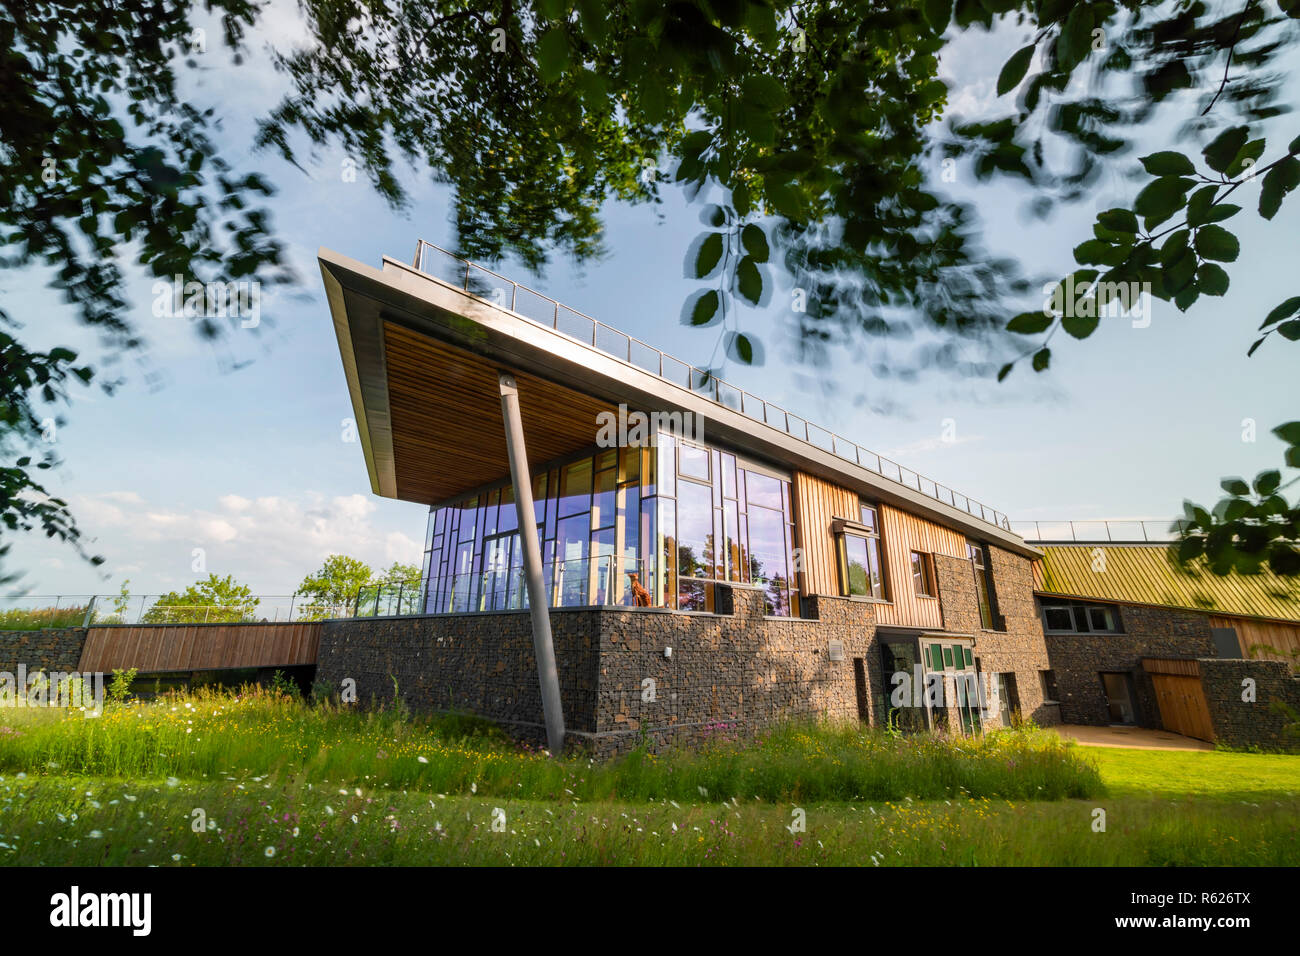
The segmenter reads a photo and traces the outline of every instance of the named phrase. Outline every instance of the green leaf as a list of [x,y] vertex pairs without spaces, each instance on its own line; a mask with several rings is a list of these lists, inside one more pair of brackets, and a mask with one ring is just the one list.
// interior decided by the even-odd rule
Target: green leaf
[[946,28],[951,18],[953,7],[953,0],[924,0],[923,9],[925,19],[936,34],[942,34]]
[[711,323],[718,311],[720,300],[718,290],[708,290],[700,296],[693,309],[689,321],[691,326],[700,326]]
[[1234,177],[1250,169],[1262,154],[1265,148],[1265,140],[1261,138],[1246,143],[1237,153],[1226,172],[1229,176]]
[[1300,340],[1300,319],[1292,319],[1280,324],[1277,329],[1278,333],[1288,340],[1293,341]]
[[1238,239],[1223,227],[1211,224],[1198,228],[1194,242],[1197,253],[1203,258],[1226,262],[1236,261],[1240,251]]
[[1213,262],[1205,262],[1197,269],[1197,283],[1201,291],[1207,295],[1216,296],[1221,296],[1225,294],[1229,286],[1229,278],[1225,270]]
[[1208,166],[1216,172],[1225,173],[1247,141],[1248,127],[1240,126],[1223,130],[1202,152]]
[[1068,72],[1088,55],[1093,25],[1093,11],[1087,3],[1075,3],[1064,23],[1056,44],[1056,50],[1058,61],[1061,67]]
[[1039,334],[1049,328],[1053,321],[1053,317],[1040,310],[1021,313],[1010,320],[1007,324],[1007,330],[1013,333],[1025,335]]
[[1071,315],[1067,314],[1061,318],[1062,328],[1069,334],[1077,339],[1087,338],[1098,327],[1099,319],[1098,315],[1087,316]]
[[768,261],[770,251],[764,230],[758,224],[750,223],[743,228],[741,236],[743,246],[749,255],[755,262],[764,263]]
[[742,98],[771,111],[779,111],[788,103],[788,94],[780,81],[770,74],[755,74],[746,78],[741,86]]
[[1294,296],[1282,302],[1270,312],[1259,328],[1263,329],[1300,311],[1300,296]]
[[742,333],[736,333],[730,342],[730,348],[739,359],[743,363],[752,365],[754,360],[754,353],[753,346],[749,338]]
[[752,207],[751,196],[749,188],[745,183],[741,182],[736,185],[732,190],[732,204],[738,216],[742,218],[748,215]]
[[999,370],[997,377],[997,381],[1000,382],[1004,380],[1010,373],[1013,369],[1015,363],[1005,363]]
[[1279,210],[1283,198],[1300,184],[1300,161],[1291,155],[1279,161],[1264,177],[1259,202],[1259,215],[1270,221]]
[[1102,265],[1115,266],[1120,264],[1126,257],[1131,244],[1117,245],[1097,239],[1091,239],[1082,243],[1073,250],[1074,257],[1077,263],[1084,265]]
[[1272,429],[1272,433],[1290,445],[1300,446],[1300,421],[1292,421],[1278,426]]
[[1035,372],[1040,372],[1048,368],[1050,361],[1050,349],[1045,347],[1041,349],[1032,356],[1032,366]]
[[766,187],[766,197],[775,211],[782,216],[795,222],[800,222],[803,218],[803,203],[800,193],[797,188],[787,183],[775,182],[769,182]]
[[1103,212],[1098,215],[1098,222],[1105,228],[1112,231],[1137,234],[1139,227],[1137,217],[1131,210],[1122,208],[1115,208]]
[[1207,185],[1193,192],[1187,203],[1187,226],[1194,227],[1202,225],[1210,221],[1209,212],[1219,189],[1217,185]]
[[1278,488],[1281,482],[1281,475],[1279,471],[1275,470],[1269,470],[1258,474],[1253,483],[1256,494],[1263,496],[1268,496],[1273,494]]
[[1139,193],[1135,201],[1134,211],[1143,218],[1148,229],[1169,219],[1182,207],[1187,189],[1192,185],[1193,181],[1185,178],[1169,176],[1155,179]]
[[1244,496],[1249,494],[1250,489],[1246,482],[1239,477],[1224,478],[1221,482],[1222,489],[1229,494],[1236,496]]
[[723,235],[719,232],[713,232],[708,234],[699,249],[695,265],[695,278],[701,279],[713,272],[721,258],[723,250]]
[[544,83],[551,84],[562,75],[569,59],[567,37],[563,29],[557,27],[546,31],[539,39],[536,46],[539,73]]
[[1142,158],[1141,162],[1148,173],[1155,176],[1176,175],[1174,176],[1191,175],[1195,173],[1195,167],[1189,158],[1177,151],[1161,151]]
[[763,283],[761,275],[755,262],[751,256],[743,256],[738,265],[736,273],[738,290],[741,295],[752,304],[757,305],[762,295]]
[[1025,76],[1035,50],[1035,44],[1030,44],[1016,51],[1004,65],[999,75],[997,83],[997,96],[1003,95],[1016,87]]

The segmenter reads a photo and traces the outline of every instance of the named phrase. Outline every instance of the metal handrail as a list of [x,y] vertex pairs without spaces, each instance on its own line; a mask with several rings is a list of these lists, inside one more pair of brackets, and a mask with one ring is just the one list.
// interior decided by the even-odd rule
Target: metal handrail
[[[521,610],[526,608],[527,595],[521,566],[511,565],[504,568],[451,573],[407,581],[365,586],[359,591],[348,615],[359,617]],[[621,558],[617,555],[600,555],[592,558],[543,562],[543,575],[551,607],[574,606],[631,606],[635,603],[630,585],[613,577],[620,572],[623,578],[636,573],[642,586],[653,592],[654,582],[647,579],[644,561]],[[576,603],[566,602],[566,580],[578,582]]]
[[[1005,530],[1012,530],[1006,515],[879,455],[852,441],[814,424],[713,375],[537,291],[420,238],[414,259],[414,269],[436,278],[441,277],[425,268],[425,249],[432,249],[463,268],[462,291],[505,308],[504,295],[500,301],[480,295],[469,287],[473,269],[492,276],[511,286],[509,309],[523,318],[545,326],[545,322],[517,310],[520,290],[551,304],[550,328],[593,347],[669,382],[706,396],[715,402],[834,454],[867,470],[919,492]],[[592,324],[590,337],[579,337],[560,328],[561,309]],[[601,329],[627,342],[624,356],[602,346],[598,340]],[[633,358],[633,343],[653,354],[649,366]],[[685,382],[665,374],[665,361],[679,365],[684,372]],[[813,430],[827,435],[829,447],[812,439]],[[722,399],[724,389],[736,394],[734,402]],[[751,411],[750,401],[757,412]]]
[[1186,523],[1184,519],[1084,519],[1080,520],[1041,521],[1035,520],[1010,522],[1010,530],[1020,535],[1026,542],[1133,543],[1169,543],[1178,540]]

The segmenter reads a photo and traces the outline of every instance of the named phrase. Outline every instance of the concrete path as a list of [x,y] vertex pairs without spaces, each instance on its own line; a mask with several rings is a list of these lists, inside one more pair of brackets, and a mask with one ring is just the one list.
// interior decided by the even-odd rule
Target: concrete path
[[1059,725],[1052,728],[1065,738],[1086,746],[1100,746],[1135,749],[1166,750],[1214,750],[1211,743],[1160,730],[1123,726]]

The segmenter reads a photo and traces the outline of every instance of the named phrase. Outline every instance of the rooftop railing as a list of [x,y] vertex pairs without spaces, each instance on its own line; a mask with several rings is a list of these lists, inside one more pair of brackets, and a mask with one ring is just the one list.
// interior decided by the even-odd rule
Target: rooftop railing
[[1010,530],[1019,535],[1027,542],[1055,543],[1062,542],[1093,543],[1101,542],[1120,543],[1168,543],[1178,540],[1183,521],[1168,519],[1099,519],[1095,520],[1031,521],[1010,521]]
[[[0,596],[0,631],[157,624],[294,623],[347,618],[522,609],[528,606],[522,567],[512,565],[465,573],[365,585],[342,601],[320,601],[310,595],[249,595],[232,604],[176,604],[157,595],[28,595]],[[656,586],[652,575],[647,575],[643,561],[612,555],[600,555],[583,559],[544,562],[542,571],[551,606],[636,606],[632,577],[651,593]]]
[[1005,530],[1011,530],[1008,518],[1002,513],[919,474],[761,398],[536,291],[426,241],[419,239],[413,265],[415,269],[595,348],[607,354],[779,430],[863,468]]

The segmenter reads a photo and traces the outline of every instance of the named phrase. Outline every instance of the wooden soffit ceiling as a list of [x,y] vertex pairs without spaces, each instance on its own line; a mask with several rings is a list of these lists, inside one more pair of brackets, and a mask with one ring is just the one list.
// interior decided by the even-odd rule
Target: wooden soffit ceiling
[[[383,321],[383,337],[396,490],[399,499],[433,504],[509,475],[498,375],[502,367],[476,354],[454,347],[390,321]],[[523,426],[530,464],[535,466],[595,444],[599,413],[617,410],[609,404],[543,378],[512,370],[517,382]]]

